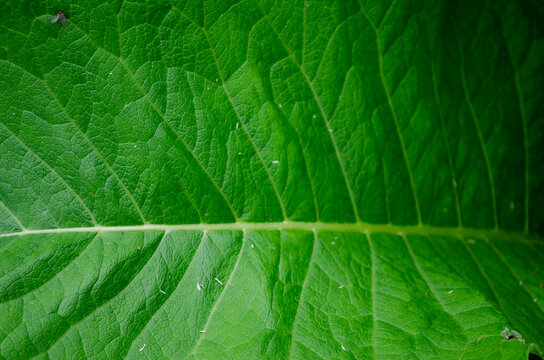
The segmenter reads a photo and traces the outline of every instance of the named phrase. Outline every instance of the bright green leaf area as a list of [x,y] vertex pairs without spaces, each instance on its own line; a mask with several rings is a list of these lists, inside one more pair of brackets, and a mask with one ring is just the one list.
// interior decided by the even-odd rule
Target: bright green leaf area
[[[523,359],[544,349],[544,20],[544,6],[537,0],[432,1],[382,0],[86,0],[66,1],[0,0],[0,359]],[[50,21],[60,7],[67,16],[66,27]],[[500,336],[505,327],[522,335],[524,342]]]

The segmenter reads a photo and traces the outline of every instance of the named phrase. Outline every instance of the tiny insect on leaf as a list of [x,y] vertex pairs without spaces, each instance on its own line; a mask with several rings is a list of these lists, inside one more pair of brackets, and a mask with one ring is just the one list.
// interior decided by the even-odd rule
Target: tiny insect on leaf
[[65,16],[62,10],[58,10],[58,13],[54,16],[52,17],[51,22],[54,23],[55,23],[60,19],[61,22],[64,27],[66,25],[66,21]]

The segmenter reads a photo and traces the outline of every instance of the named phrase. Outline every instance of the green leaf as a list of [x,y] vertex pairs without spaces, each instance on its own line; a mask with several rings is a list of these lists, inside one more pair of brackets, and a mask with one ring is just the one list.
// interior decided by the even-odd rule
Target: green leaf
[[[122,358],[275,359],[525,359],[544,348],[544,151],[544,42],[541,4],[531,0],[507,1],[265,1],[103,1],[50,2],[6,0],[0,5],[0,357],[7,359]],[[67,26],[50,21],[60,8],[66,14]],[[502,336],[515,330],[524,340]]]

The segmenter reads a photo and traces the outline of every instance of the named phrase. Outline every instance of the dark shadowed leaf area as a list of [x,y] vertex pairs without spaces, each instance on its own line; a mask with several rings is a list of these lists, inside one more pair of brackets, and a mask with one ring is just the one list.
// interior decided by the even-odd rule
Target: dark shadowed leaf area
[[[539,0],[426,1],[390,0],[124,0],[0,0],[0,359],[537,359],[544,347],[544,4]],[[60,9],[67,23],[50,21]]]

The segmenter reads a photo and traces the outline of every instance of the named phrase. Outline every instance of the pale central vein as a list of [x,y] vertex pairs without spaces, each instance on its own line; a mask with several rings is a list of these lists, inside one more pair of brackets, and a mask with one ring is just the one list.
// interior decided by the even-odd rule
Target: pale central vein
[[290,230],[299,231],[321,231],[375,233],[396,234],[401,233],[409,235],[433,235],[449,237],[456,237],[460,236],[480,238],[485,237],[516,238],[530,241],[539,239],[538,235],[492,229],[478,229],[463,227],[439,227],[427,225],[406,225],[384,224],[374,224],[361,222],[351,223],[298,222],[294,221],[259,223],[243,222],[239,221],[231,223],[201,224],[180,224],[176,225],[154,224],[118,226],[104,226],[40,229],[0,234],[0,237],[65,233],[146,231],[219,231],[223,230],[232,231],[286,231]]

